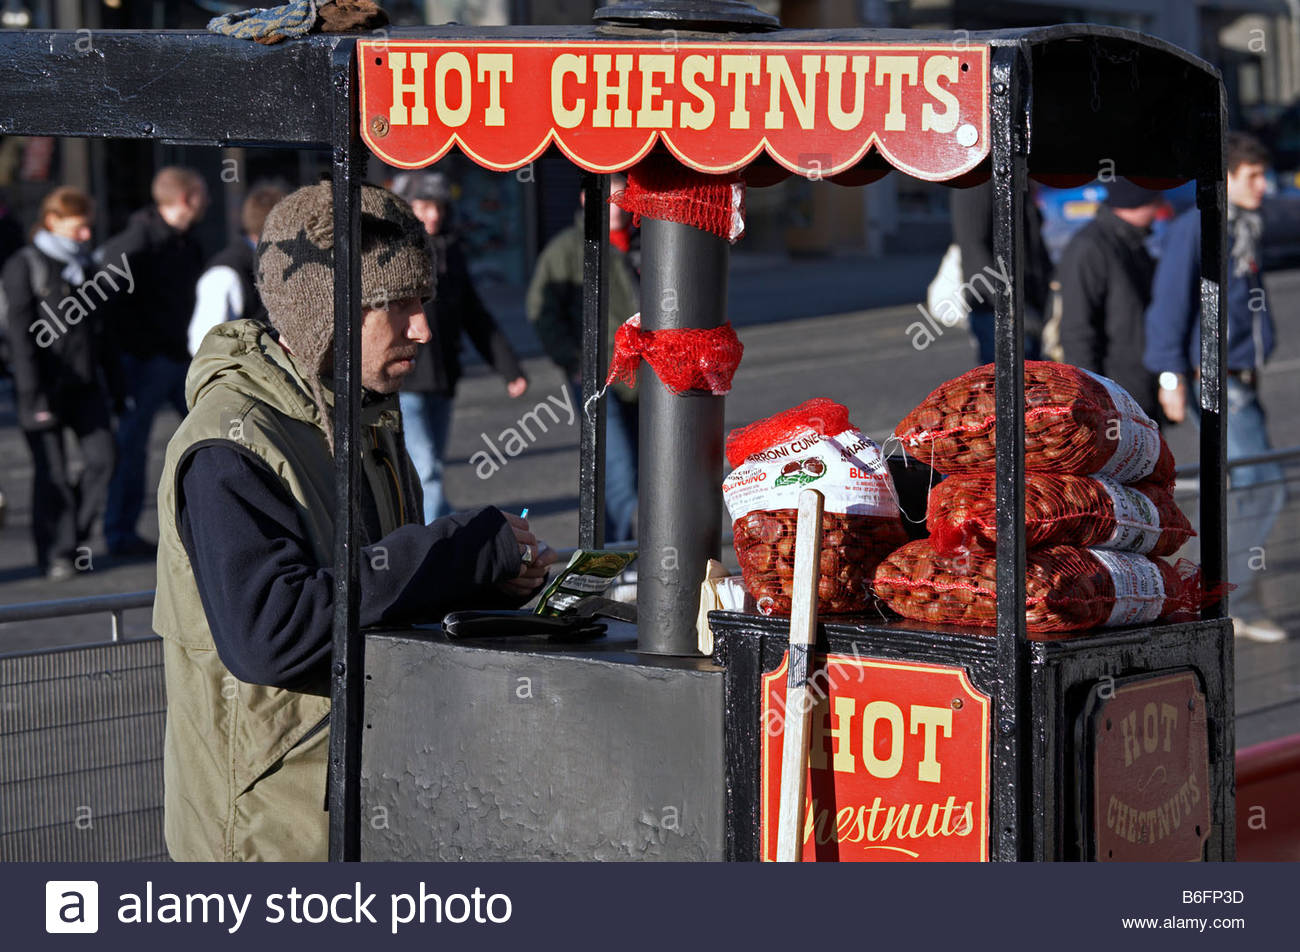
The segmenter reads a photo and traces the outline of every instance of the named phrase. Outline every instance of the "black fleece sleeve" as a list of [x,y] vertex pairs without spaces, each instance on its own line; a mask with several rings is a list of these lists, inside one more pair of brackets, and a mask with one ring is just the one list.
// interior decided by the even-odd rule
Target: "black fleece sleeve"
[[[263,461],[226,445],[207,445],[193,452],[180,476],[179,528],[220,659],[241,681],[287,688],[324,673],[331,655],[334,579],[331,567],[318,565],[288,489]],[[488,507],[454,514],[427,525],[405,525],[360,551],[360,622],[363,627],[386,623],[435,622],[454,609],[504,606],[510,600],[493,585],[518,574],[521,562],[512,530],[498,509]]]

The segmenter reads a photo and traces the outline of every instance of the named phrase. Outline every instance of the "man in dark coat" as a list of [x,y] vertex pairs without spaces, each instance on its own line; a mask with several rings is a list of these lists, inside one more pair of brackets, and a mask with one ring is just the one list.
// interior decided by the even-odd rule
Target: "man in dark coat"
[[16,251],[25,244],[23,231],[20,224],[12,214],[7,204],[4,194],[0,191],[0,267]]
[[1107,195],[1094,220],[1077,232],[1064,250],[1057,270],[1062,303],[1060,338],[1065,362],[1109,378],[1128,391],[1151,418],[1160,419],[1155,375],[1142,365],[1145,342],[1144,316],[1150,301],[1155,264],[1145,245],[1151,226],[1166,202],[1161,192],[1142,188],[1123,178],[1106,183]]
[[133,214],[125,230],[111,238],[96,256],[105,263],[127,262],[136,278],[134,292],[110,298],[109,327],[121,352],[122,374],[126,387],[126,408],[119,421],[117,433],[117,463],[110,486],[104,533],[111,554],[149,557],[156,549],[137,534],[136,526],[143,507],[149,439],[154,416],[167,403],[182,417],[186,411],[184,385],[190,357],[187,333],[194,306],[196,285],[203,269],[203,253],[189,230],[202,218],[208,199],[203,179],[192,169],[166,166],[155,175],[152,185],[153,204]]
[[[991,181],[975,187],[950,189],[950,208],[954,241],[960,249],[963,284],[960,294],[963,306],[969,307],[969,327],[980,365],[994,360],[994,301],[985,293],[990,289],[997,292],[996,282],[1004,283],[1010,272],[1011,264],[995,261],[993,247],[993,191]],[[1025,359],[1037,359],[1040,352],[1040,337],[1049,291],[1050,258],[1041,236],[1041,214],[1031,196],[1026,194],[1024,204],[1025,246],[1023,284],[1026,310],[1025,329]]]
[[[583,213],[579,210],[572,225],[555,235],[540,252],[526,295],[526,313],[545,352],[565,375],[575,407],[581,405],[582,295],[584,283]],[[621,381],[615,381],[606,404],[605,461],[606,538],[610,541],[631,540],[637,535],[639,414],[636,392]],[[608,314],[605,360],[611,360],[616,331],[627,319],[639,312],[639,279],[636,267],[632,215],[613,202],[609,204]],[[626,189],[626,177],[618,172],[610,180],[611,195]],[[585,193],[579,193],[581,202],[585,202]]]
[[426,523],[452,512],[442,485],[455,389],[462,372],[460,350],[462,333],[469,338],[480,355],[504,379],[508,396],[515,399],[525,392],[529,384],[511,344],[481,300],[473,284],[461,242],[450,224],[452,190],[446,176],[435,171],[398,174],[393,183],[394,193],[408,201],[428,234],[432,252],[434,296],[423,304],[432,339],[421,347],[413,372],[406,378],[399,396],[404,420],[406,446],[418,473],[424,493],[424,512]]
[[[8,258],[24,244],[24,238],[21,226],[10,214],[3,192],[0,190],[0,266],[4,265]],[[0,379],[8,374],[9,349],[4,328],[0,326]],[[4,492],[0,488],[0,526],[3,526],[7,506]]]

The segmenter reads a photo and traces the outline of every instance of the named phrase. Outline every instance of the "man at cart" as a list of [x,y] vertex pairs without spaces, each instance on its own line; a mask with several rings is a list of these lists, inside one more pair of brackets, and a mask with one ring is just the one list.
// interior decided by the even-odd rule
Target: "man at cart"
[[[328,851],[326,790],[332,637],[335,486],[331,416],[334,277],[332,192],[328,182],[300,189],[281,201],[267,217],[258,249],[258,284],[271,324],[242,319],[217,326],[204,339],[186,378],[187,416],[169,444],[159,491],[160,538],[154,627],[164,640],[167,715],[164,757],[166,843],[174,860],[325,860]],[[382,188],[361,187],[361,490],[360,623],[365,626],[435,621],[452,609],[518,606],[541,587],[554,553],[540,545],[524,520],[489,506],[423,523],[420,485],[403,445],[397,390],[430,332],[422,308],[432,273],[423,229],[408,205]]]

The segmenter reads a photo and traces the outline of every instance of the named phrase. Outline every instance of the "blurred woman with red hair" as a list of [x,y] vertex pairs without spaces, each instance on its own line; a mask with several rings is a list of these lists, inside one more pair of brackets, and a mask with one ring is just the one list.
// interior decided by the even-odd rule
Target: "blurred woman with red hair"
[[[66,580],[90,565],[88,540],[103,510],[114,461],[114,449],[110,416],[113,367],[102,315],[94,306],[102,301],[93,294],[78,294],[94,277],[95,266],[89,251],[95,205],[81,190],[66,186],[55,189],[43,201],[33,239],[6,262],[2,275],[18,416],[33,462],[32,531],[38,566],[50,580]],[[65,435],[76,437],[83,463],[79,480],[71,478]]]

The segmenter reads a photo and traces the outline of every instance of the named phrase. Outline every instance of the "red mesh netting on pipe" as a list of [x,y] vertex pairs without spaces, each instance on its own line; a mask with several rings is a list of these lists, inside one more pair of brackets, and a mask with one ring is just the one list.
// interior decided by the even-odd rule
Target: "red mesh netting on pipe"
[[635,385],[637,370],[643,358],[648,363],[670,393],[677,394],[690,390],[706,390],[718,396],[729,393],[734,375],[743,355],[743,347],[730,323],[707,329],[668,329],[649,331],[641,329],[639,313],[630,318],[616,330],[613,354],[606,382],[606,387],[617,379],[631,387]]
[[744,186],[739,173],[708,174],[689,169],[667,155],[648,156],[627,172],[627,188],[611,196],[610,200],[639,220],[641,216],[688,225],[718,236],[734,243],[744,232]]

